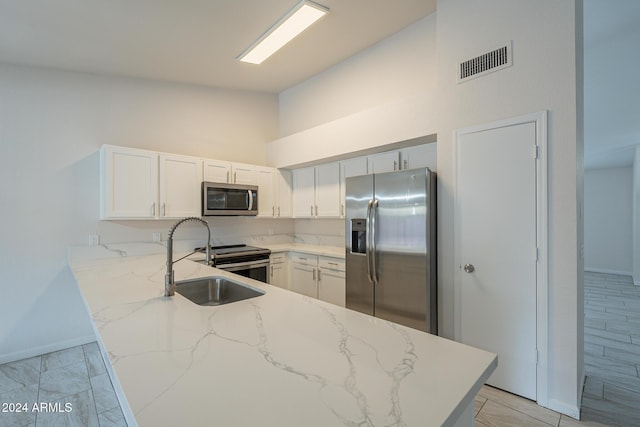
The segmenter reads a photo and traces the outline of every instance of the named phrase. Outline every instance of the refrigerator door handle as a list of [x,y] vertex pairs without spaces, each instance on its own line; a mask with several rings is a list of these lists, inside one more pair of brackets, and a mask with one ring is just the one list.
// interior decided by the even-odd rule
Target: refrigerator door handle
[[370,283],[373,284],[373,279],[371,267],[371,254],[372,250],[371,239],[371,216],[373,205],[373,200],[369,200],[367,208],[366,224],[365,239],[365,244],[366,248],[365,251],[366,255],[367,273],[367,277]]
[[371,275],[373,284],[376,285],[378,281],[377,268],[377,258],[376,251],[377,253],[376,242],[376,223],[378,204],[378,199],[375,199],[372,204],[371,217],[371,227],[370,231],[371,235]]

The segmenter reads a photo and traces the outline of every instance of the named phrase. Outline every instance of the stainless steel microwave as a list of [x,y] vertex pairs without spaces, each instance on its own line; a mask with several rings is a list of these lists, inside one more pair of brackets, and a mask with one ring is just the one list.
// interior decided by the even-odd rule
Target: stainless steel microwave
[[202,216],[226,216],[249,215],[257,215],[258,211],[258,186],[221,183],[207,182],[202,182]]

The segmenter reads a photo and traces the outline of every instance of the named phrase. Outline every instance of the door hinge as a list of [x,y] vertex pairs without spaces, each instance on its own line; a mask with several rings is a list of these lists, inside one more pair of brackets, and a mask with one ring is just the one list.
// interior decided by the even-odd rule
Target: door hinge
[[535,364],[538,365],[539,361],[539,352],[536,348],[535,353]]
[[534,145],[533,148],[533,157],[534,159],[538,159],[539,155],[539,147],[538,145]]
[[535,250],[535,261],[538,262],[540,257],[540,251],[538,247],[536,247]]

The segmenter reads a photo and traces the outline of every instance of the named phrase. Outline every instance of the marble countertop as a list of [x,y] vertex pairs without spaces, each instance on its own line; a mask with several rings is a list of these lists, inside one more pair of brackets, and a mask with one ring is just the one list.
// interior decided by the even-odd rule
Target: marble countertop
[[[264,296],[216,307],[199,306],[179,295],[164,297],[165,256],[161,254],[133,256],[110,251],[111,257],[100,259],[81,250],[70,251],[70,264],[116,378],[114,382],[123,390],[131,412],[140,426],[181,425],[267,426],[413,425],[428,426],[452,425],[473,403],[473,397],[497,365],[496,355],[246,278],[239,280],[266,291]],[[240,277],[185,259],[174,264],[176,280],[214,275]]]
[[309,254],[345,259],[345,248],[343,247],[326,246],[298,243],[281,243],[279,244],[263,244],[260,246],[270,249],[273,253],[289,251],[301,252]]

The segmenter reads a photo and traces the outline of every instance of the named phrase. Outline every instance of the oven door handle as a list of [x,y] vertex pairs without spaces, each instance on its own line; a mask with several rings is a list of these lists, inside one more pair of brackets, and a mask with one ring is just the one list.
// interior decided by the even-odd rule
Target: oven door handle
[[235,271],[243,269],[246,267],[256,268],[263,267],[268,267],[270,263],[268,259],[264,261],[251,261],[236,263],[217,265],[214,267],[227,271]]

